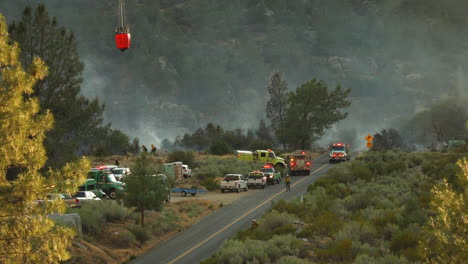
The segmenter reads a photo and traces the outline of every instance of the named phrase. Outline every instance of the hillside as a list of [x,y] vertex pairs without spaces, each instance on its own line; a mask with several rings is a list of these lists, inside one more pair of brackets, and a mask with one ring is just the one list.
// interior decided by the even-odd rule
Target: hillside
[[[342,122],[342,126],[359,122],[359,133],[371,131],[402,122],[408,115],[432,105],[435,98],[456,94],[461,100],[466,100],[464,69],[468,69],[465,44],[467,18],[461,11],[468,5],[462,0],[444,1],[341,1],[337,0],[323,1],[249,1],[245,0],[227,1],[202,0],[168,1],[126,0],[127,16],[132,31],[133,47],[122,55],[113,45],[113,29],[116,23],[116,0],[95,1],[87,0],[69,4],[59,0],[44,0],[51,14],[58,17],[60,23],[73,30],[79,41],[82,58],[86,64],[84,90],[88,96],[99,96],[106,105],[106,116],[115,126],[146,141],[160,141],[203,126],[210,121],[228,127],[254,127],[264,115],[266,82],[273,70],[283,71],[291,89],[316,76],[332,85],[338,83],[352,89],[353,102],[348,120]],[[23,5],[31,2],[26,0],[4,0],[0,5],[0,10],[10,21],[19,16]]]

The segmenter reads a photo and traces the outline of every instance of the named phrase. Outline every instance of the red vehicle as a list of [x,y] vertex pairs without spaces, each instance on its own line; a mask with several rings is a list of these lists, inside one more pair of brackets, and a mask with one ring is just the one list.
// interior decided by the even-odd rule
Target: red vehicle
[[310,174],[310,170],[312,166],[312,161],[310,153],[306,151],[296,151],[288,156],[289,175],[308,175]]
[[335,161],[346,161],[350,160],[351,157],[350,152],[350,145],[349,145],[342,143],[334,143],[336,144],[332,144],[329,148],[330,151],[329,156],[329,163],[331,163]]

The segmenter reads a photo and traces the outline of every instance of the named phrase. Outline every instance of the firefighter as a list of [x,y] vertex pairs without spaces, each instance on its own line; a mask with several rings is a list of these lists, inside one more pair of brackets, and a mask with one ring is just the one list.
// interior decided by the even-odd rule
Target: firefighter
[[156,156],[157,150],[157,148],[153,145],[155,144],[151,144],[151,155],[152,153],[155,157]]
[[145,153],[147,153],[148,150],[146,146],[144,145],[142,145],[142,148]]
[[118,160],[116,159],[114,164],[117,166],[120,166],[120,164]]
[[285,179],[286,191],[290,191],[290,186],[291,180],[289,174],[287,174]]
[[253,221],[252,219],[252,224],[251,229],[254,230],[258,227],[258,224],[255,219]]

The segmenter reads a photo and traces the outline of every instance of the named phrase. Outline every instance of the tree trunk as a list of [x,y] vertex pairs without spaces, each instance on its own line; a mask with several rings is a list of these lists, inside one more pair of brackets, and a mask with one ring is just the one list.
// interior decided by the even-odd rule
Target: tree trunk
[[145,212],[144,208],[142,211],[141,209],[141,226],[144,226],[144,210]]

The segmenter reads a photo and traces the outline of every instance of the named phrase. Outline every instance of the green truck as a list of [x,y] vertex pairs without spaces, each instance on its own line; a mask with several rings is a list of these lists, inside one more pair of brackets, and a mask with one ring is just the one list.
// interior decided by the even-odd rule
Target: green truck
[[102,199],[107,197],[107,194],[96,184],[96,180],[94,179],[87,179],[85,183],[77,188],[80,191],[89,191],[93,192],[96,196]]
[[235,153],[239,160],[250,161],[259,162],[263,162],[268,164],[272,164],[273,166],[276,170],[280,170],[287,167],[284,159],[280,157],[277,157],[273,151],[269,149],[267,150],[246,151],[240,150],[236,150],[236,152]]
[[272,165],[268,164],[267,163],[264,167],[259,170],[267,177],[267,183],[270,184],[280,183],[282,180],[282,175],[280,171],[275,170],[275,169]]
[[[125,190],[125,183],[116,180],[113,174],[109,174],[105,172],[102,170],[92,169],[88,174],[88,180],[90,179],[95,181],[94,183],[94,188],[101,189],[109,198],[114,199],[117,197],[117,192],[124,192]],[[89,185],[93,184],[90,180]]]

